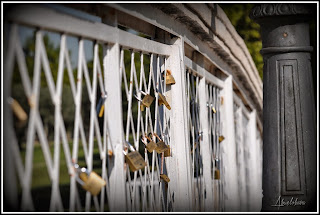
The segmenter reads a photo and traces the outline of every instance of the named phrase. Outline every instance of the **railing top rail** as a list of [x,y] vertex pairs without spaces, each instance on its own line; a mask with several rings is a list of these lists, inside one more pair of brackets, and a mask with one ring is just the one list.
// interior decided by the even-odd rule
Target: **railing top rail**
[[111,26],[101,23],[84,20],[58,12],[45,6],[33,5],[21,5],[15,7],[8,15],[8,21],[16,22],[16,23],[35,27],[46,30],[54,31],[88,39],[104,43],[119,43],[122,47],[145,53],[151,53],[168,56],[171,50],[171,46],[154,41],[146,39]]
[[207,71],[202,67],[196,63],[192,61],[192,60],[185,56],[184,59],[185,66],[191,69],[197,74],[201,77],[205,77],[207,81],[221,89],[223,89],[224,84],[222,80],[219,79]]

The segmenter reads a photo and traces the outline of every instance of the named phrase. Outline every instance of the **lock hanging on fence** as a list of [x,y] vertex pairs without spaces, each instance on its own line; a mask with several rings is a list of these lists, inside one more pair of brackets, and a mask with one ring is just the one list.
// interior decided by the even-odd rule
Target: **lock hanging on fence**
[[172,148],[168,147],[168,150],[164,151],[164,157],[170,157],[171,155],[171,149]]
[[217,157],[215,160],[215,169],[216,167],[214,174],[214,179],[216,180],[220,180],[220,161]]
[[219,135],[219,143],[223,141],[225,138],[222,134],[220,137]]
[[165,97],[166,96],[163,96],[159,91],[158,96],[159,94],[159,100],[158,101],[159,105],[163,105],[164,104],[170,111],[171,109],[171,108]]
[[24,110],[21,106],[15,99],[11,98],[9,98],[8,101],[11,106],[13,113],[15,114],[19,121],[25,122],[27,120],[28,116]]
[[142,91],[140,91],[144,96],[145,97],[141,100],[142,99],[134,94],[135,98],[142,103],[140,105],[141,111],[144,111],[144,107],[150,107],[154,99],[155,98],[150,95]]
[[86,191],[88,191],[94,196],[98,195],[100,193],[102,186],[103,188],[106,184],[105,180],[102,178],[96,173],[92,171],[90,172],[85,168],[84,167],[80,169],[78,164],[74,164],[74,166],[77,172],[77,176],[76,179],[82,186]]
[[155,132],[154,134],[157,138],[159,141],[155,144],[157,144],[157,147],[155,149],[157,153],[161,153],[166,151],[170,149],[169,148]]
[[104,112],[104,104],[107,97],[107,93],[102,93],[102,94],[98,102],[97,106],[96,111],[99,117],[103,117],[102,116]]
[[172,75],[170,70],[167,70],[166,75],[166,77],[165,81],[167,85],[171,85],[175,84],[175,80],[173,76]]
[[[154,151],[157,146],[157,144],[153,141],[152,140],[148,135],[145,135],[144,138],[141,134],[141,140],[145,145],[149,153],[151,153]],[[148,141],[149,139],[149,143]]]
[[216,113],[216,110],[213,106],[212,109],[213,113]]
[[132,145],[128,142],[125,143],[128,145],[131,152],[127,153],[126,151],[123,151],[125,155],[125,159],[127,164],[128,164],[131,171],[134,172],[145,167],[146,165],[146,163],[143,158],[138,151],[136,151]]
[[163,173],[164,159],[164,153],[165,152],[161,153],[161,164],[160,175],[160,179],[163,179],[166,183],[170,182],[170,181],[169,177],[165,174]]

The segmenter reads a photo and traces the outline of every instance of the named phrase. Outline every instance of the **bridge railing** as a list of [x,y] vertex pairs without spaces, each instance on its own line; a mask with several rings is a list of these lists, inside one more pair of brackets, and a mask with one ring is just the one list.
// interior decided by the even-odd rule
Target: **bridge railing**
[[[235,201],[243,195],[252,196],[261,188],[261,172],[251,170],[260,166],[251,165],[262,157],[256,139],[260,134],[257,130],[255,111],[249,112],[241,99],[233,93],[232,77],[216,77],[195,59],[191,59],[185,55],[183,39],[179,37],[171,38],[170,44],[159,42],[133,34],[109,25],[78,18],[42,5],[21,5],[15,7],[7,17],[5,37],[4,94],[4,196],[7,209],[17,211],[181,211],[226,211],[229,203]],[[97,172],[105,183],[98,195],[93,195],[81,187],[80,175],[76,167],[85,167],[88,172]],[[129,142],[144,158],[146,166],[136,171],[131,171],[125,157],[128,146]],[[151,141],[157,142],[161,139],[170,149],[169,153],[158,153],[154,150],[150,153],[145,146],[146,141],[145,137],[150,134]],[[25,27],[32,28],[34,37],[31,41],[35,48],[29,50],[23,43],[20,29]],[[55,41],[58,45],[58,54],[54,59],[46,39],[47,32],[54,32],[57,36]],[[147,94],[155,98],[149,108],[141,101]],[[70,55],[70,49],[76,50],[77,65],[73,66],[73,60]],[[172,85],[166,84],[166,77],[170,72],[176,83]],[[51,112],[43,115],[43,99],[51,108]],[[162,173],[170,178],[169,183],[161,178]],[[42,190],[36,188],[47,185],[44,198]],[[73,107],[71,113],[66,111],[66,104]],[[88,60],[89,51],[92,56],[92,62]],[[51,118],[53,127],[47,127]],[[241,120],[246,117],[246,121],[241,124]],[[42,179],[49,181],[45,185]],[[91,50],[86,44],[91,43]],[[253,180],[254,187],[249,186]]]

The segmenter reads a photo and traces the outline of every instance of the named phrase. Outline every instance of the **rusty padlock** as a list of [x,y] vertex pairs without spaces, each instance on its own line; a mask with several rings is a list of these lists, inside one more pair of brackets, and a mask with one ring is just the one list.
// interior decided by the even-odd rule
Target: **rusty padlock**
[[167,85],[171,85],[175,84],[175,80],[173,76],[172,75],[170,70],[167,70],[166,75],[166,77],[165,81]]
[[160,137],[155,133],[154,134],[157,138],[159,141],[155,144],[157,144],[157,147],[155,149],[157,153],[161,153],[166,151],[170,149],[169,148],[164,142],[165,141],[162,141]]
[[[157,144],[153,141],[152,140],[148,135],[145,135],[144,138],[141,134],[141,140],[145,145],[149,153],[151,153],[154,151],[157,146]],[[148,141],[149,139],[149,143]]]
[[164,174],[160,174],[160,178],[162,178],[165,182],[169,183],[167,182],[170,182],[170,180],[168,176]]
[[160,178],[164,180],[166,183],[170,182],[170,181],[169,177],[165,174],[163,173],[164,159],[164,153],[162,153],[161,156],[161,165],[160,174]]
[[94,196],[98,195],[100,193],[102,186],[103,188],[106,184],[105,180],[98,175],[98,174],[93,171],[90,172],[85,168],[84,167],[80,169],[78,164],[75,164],[74,166],[77,171],[78,175],[76,178],[76,179],[82,186],[86,191],[88,191]]
[[159,97],[158,101],[159,105],[163,105],[164,104],[170,111],[171,109],[171,108],[165,97],[166,96],[163,96],[160,92],[158,93]]
[[146,163],[143,158],[138,151],[136,151],[132,145],[128,142],[125,143],[128,145],[131,152],[127,153],[126,151],[123,151],[125,155],[125,159],[127,164],[128,164],[131,171],[133,172],[143,168],[146,166]]

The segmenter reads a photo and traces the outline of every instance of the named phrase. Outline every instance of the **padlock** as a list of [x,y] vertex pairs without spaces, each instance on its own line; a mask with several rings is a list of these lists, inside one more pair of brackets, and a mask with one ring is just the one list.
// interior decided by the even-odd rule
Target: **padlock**
[[150,96],[152,95],[147,94],[142,91],[140,91],[144,96],[144,97],[141,102],[142,102],[143,105],[147,107],[151,107],[150,106],[152,103],[154,99],[154,97]]
[[145,107],[141,102],[140,107],[141,111],[144,111]]
[[148,141],[149,139],[149,142],[145,141],[146,140],[142,137],[141,136],[141,140],[145,145],[149,153],[152,153],[154,149],[158,146],[157,145],[154,141],[153,142],[151,138],[146,135],[145,136],[145,137]]
[[171,85],[175,84],[175,80],[173,76],[171,75],[171,71],[169,70],[167,70],[166,75],[166,83],[167,85]]
[[195,142],[194,147],[195,148],[191,149],[191,153],[193,153],[197,147],[197,142]]
[[10,97],[8,101],[11,106],[13,113],[15,114],[19,121],[26,121],[28,117],[26,113],[19,103],[14,99]]
[[144,111],[144,107],[150,107],[150,106],[152,103],[154,99],[155,98],[150,95],[142,91],[140,91],[144,96],[144,97],[141,101],[141,98],[134,94],[135,98],[142,103],[140,105],[141,111]]
[[219,136],[219,143],[223,141],[225,139],[223,135]]
[[98,104],[96,110],[97,113],[99,117],[103,117],[102,116],[104,112],[104,104],[107,97],[107,94],[106,93],[102,93],[102,94],[98,102]]
[[75,165],[75,169],[76,168],[79,175],[76,179],[82,186],[83,188],[84,189],[88,191],[94,196],[98,195],[100,193],[102,186],[103,188],[106,184],[105,180],[101,178],[98,174],[92,171],[90,172],[85,168],[83,168],[79,169],[79,167],[76,163]]
[[159,141],[155,144],[157,144],[157,147],[155,149],[157,153],[161,153],[167,151],[169,148],[161,139],[155,132],[154,134],[158,139]]
[[127,153],[124,151],[126,163],[128,164],[131,171],[133,172],[143,168],[146,166],[146,163],[143,158],[138,151],[136,151],[132,145],[128,142],[126,142],[129,147],[129,150],[130,148],[131,152]]
[[168,147],[168,150],[164,151],[164,157],[170,157],[171,155],[171,149],[172,148]]
[[212,109],[213,113],[216,113],[216,110],[213,106]]
[[220,171],[216,169],[214,173],[214,179],[216,180],[220,180]]
[[165,182],[169,183],[167,182],[170,182],[170,180],[168,176],[164,174],[160,174],[160,178],[162,178]]
[[165,97],[166,96],[163,96],[159,91],[158,96],[159,94],[159,100],[158,101],[159,105],[163,105],[164,104],[170,111],[171,109],[171,108]]

